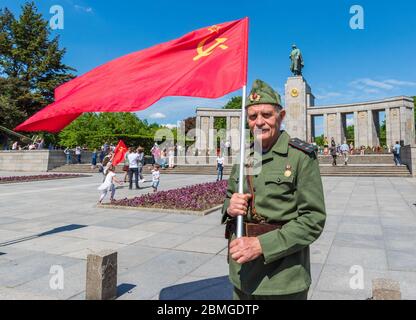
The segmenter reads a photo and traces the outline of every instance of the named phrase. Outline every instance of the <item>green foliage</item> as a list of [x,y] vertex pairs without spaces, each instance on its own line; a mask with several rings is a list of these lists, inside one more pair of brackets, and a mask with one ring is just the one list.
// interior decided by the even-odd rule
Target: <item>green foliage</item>
[[314,138],[314,140],[318,146],[324,146],[324,136],[323,134],[320,136],[318,136]]
[[[121,137],[136,139],[131,145],[140,145],[140,139],[151,138],[152,140],[156,131],[162,127],[157,124],[148,124],[146,120],[141,120],[131,113],[85,113],[60,132],[59,136],[60,140],[60,145],[67,147],[84,146],[84,145],[91,149],[100,147],[104,142],[113,143],[117,143]],[[123,140],[126,144],[128,142]]]
[[[242,97],[240,96],[234,96],[229,100],[223,108],[224,109],[241,109],[242,105]],[[218,130],[217,131],[222,129],[226,129],[226,119],[224,118],[219,117],[214,119],[214,129]]]
[[384,120],[381,125],[380,127],[379,136],[380,146],[387,146],[386,137],[386,120]]
[[[351,125],[346,127],[346,136],[347,144],[354,143],[354,125]],[[343,144],[343,141],[342,142]]]
[[58,37],[50,39],[50,31],[47,20],[42,18],[33,2],[22,5],[22,11],[18,19],[6,8],[0,10],[0,123],[9,128],[14,127],[53,101],[54,88],[74,77],[71,73],[74,69],[62,63],[65,49],[59,49]]

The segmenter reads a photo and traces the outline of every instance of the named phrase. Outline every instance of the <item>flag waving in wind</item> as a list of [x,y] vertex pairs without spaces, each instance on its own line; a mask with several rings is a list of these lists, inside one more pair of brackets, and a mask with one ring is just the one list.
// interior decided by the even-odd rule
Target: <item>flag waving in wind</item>
[[246,84],[247,77],[248,18],[218,24],[191,32],[178,39],[154,46],[150,48],[126,55],[98,67],[62,85],[55,90],[55,101],[15,128],[16,131],[42,131],[57,132],[61,130],[84,112],[131,112],[145,109],[153,104],[163,97],[170,96],[186,96],[208,98],[217,98],[241,88]]
[[119,141],[115,149],[114,150],[114,154],[112,162],[112,165],[116,166],[117,165],[124,160],[125,156],[127,152],[127,148],[125,144],[122,140],[119,140]]

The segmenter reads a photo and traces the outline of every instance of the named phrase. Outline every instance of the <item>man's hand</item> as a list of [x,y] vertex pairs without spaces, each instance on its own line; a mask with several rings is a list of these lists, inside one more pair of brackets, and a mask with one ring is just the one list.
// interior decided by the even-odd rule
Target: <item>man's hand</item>
[[259,241],[257,237],[242,237],[234,240],[230,243],[230,254],[233,260],[240,264],[242,264],[254,260],[262,254],[262,249]]
[[232,217],[235,217],[239,215],[247,215],[248,201],[251,197],[251,194],[246,194],[234,193],[231,198],[229,206],[227,210],[227,214]]

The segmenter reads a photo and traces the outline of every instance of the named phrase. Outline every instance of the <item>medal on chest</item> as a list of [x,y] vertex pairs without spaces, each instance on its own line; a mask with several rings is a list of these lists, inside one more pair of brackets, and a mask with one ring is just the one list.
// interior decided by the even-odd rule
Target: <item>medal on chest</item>
[[285,169],[284,176],[286,177],[290,177],[292,174],[292,168],[290,164],[287,164]]

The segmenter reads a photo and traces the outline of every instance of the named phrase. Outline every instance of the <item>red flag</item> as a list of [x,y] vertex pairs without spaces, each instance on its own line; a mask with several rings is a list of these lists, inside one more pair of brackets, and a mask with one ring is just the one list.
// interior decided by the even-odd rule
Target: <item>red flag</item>
[[117,145],[114,151],[114,156],[111,164],[115,166],[124,160],[125,155],[127,151],[127,147],[126,146],[122,140],[120,140]]
[[131,112],[145,109],[165,96],[186,96],[212,98],[217,98],[243,87],[247,81],[248,18],[244,18],[239,20],[228,22],[197,30],[187,34],[180,38],[140,51],[121,57],[96,68],[89,72],[62,85],[55,90],[55,102],[49,105],[15,128],[18,131],[41,131],[58,132],[84,112]]

